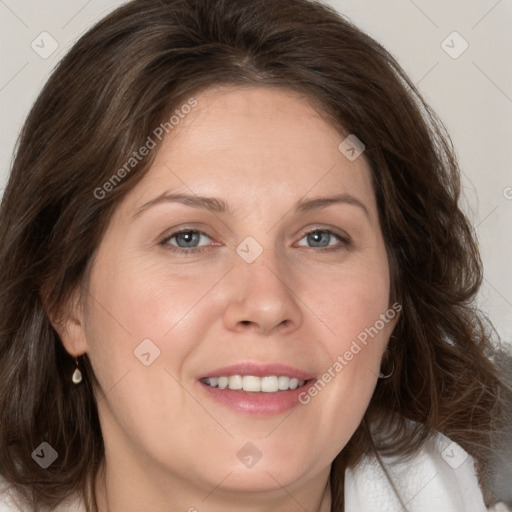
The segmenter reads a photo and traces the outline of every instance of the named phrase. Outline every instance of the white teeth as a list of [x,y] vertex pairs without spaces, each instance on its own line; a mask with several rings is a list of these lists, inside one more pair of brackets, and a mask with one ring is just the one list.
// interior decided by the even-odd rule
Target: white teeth
[[265,377],[261,378],[261,391],[266,392],[274,392],[278,391],[278,378],[275,376],[267,376],[269,377]]
[[281,390],[285,390],[289,389],[290,378],[285,376],[280,376],[278,379],[278,389]]
[[297,388],[298,386],[298,379],[294,378],[291,378],[290,381],[289,386],[292,390]]
[[244,376],[236,375],[230,376],[212,377],[203,379],[204,383],[212,387],[217,387],[220,389],[241,390],[248,392],[262,392],[271,393],[279,391],[293,390],[303,386],[306,381],[295,378],[291,378],[287,376],[267,376],[261,377],[245,375]]
[[259,377],[253,376],[243,376],[243,389],[244,391],[253,392],[257,392],[261,391],[261,380]]
[[214,377],[212,378],[210,378],[206,379],[206,380],[208,384],[209,385],[213,387],[217,387],[218,383],[218,378]]
[[229,376],[229,386],[228,384],[229,389],[234,390],[239,390],[243,388],[243,380],[241,376],[239,375]]

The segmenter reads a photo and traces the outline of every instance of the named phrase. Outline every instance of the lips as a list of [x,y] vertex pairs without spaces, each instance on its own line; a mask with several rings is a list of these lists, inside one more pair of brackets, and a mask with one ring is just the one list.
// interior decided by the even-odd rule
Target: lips
[[244,362],[216,369],[200,377],[199,380],[207,378],[214,378],[237,375],[244,376],[254,376],[258,377],[275,376],[285,376],[305,381],[315,378],[313,374],[301,370],[285,364]]
[[240,413],[264,416],[279,414],[288,410],[299,404],[298,395],[315,382],[316,380],[312,374],[288,365],[272,363],[259,363],[245,362],[239,364],[218,368],[199,378],[199,385],[206,395],[222,405]]

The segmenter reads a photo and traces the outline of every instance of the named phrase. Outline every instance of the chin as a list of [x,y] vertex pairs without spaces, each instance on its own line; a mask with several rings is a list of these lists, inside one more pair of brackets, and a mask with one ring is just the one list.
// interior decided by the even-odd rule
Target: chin
[[233,469],[231,474],[226,478],[227,473],[220,475],[215,485],[224,478],[225,478],[221,485],[224,492],[237,493],[258,493],[267,492],[289,486],[299,481],[304,476],[304,472],[299,468],[295,470],[291,468],[283,468],[281,464],[268,464],[260,467],[258,463],[257,467],[249,469],[243,468],[237,468]]

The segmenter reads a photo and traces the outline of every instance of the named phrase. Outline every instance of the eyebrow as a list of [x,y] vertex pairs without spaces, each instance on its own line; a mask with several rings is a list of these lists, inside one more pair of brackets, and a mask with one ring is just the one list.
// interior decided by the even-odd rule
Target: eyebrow
[[368,218],[370,218],[369,210],[362,201],[349,194],[344,193],[333,196],[317,198],[305,201],[303,200],[296,205],[296,212],[308,212],[317,209],[322,209],[334,204],[346,204],[358,207],[363,211]]
[[[224,200],[217,198],[186,194],[182,193],[178,194],[169,194],[164,192],[163,194],[145,203],[135,211],[134,217],[138,216],[143,212],[154,206],[164,203],[180,203],[190,207],[205,209],[214,213],[233,213],[229,206]],[[323,197],[307,200],[302,199],[295,204],[295,212],[304,213],[323,208],[336,204],[348,204],[360,208],[369,219],[370,217],[369,211],[362,201],[351,195],[346,193],[342,193],[334,196]]]

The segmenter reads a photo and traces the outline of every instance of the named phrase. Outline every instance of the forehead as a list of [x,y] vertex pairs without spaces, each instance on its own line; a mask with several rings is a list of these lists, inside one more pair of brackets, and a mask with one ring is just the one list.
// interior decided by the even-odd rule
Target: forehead
[[138,186],[135,195],[142,200],[166,190],[221,197],[244,203],[257,199],[259,208],[268,207],[265,199],[276,207],[275,201],[294,201],[306,195],[324,195],[328,193],[350,193],[369,203],[369,210],[374,206],[370,169],[363,156],[351,161],[338,148],[347,135],[339,132],[303,97],[291,90],[259,86],[255,87],[224,87],[208,89],[194,96],[198,106],[182,117],[179,122],[165,138],[150,170]]

